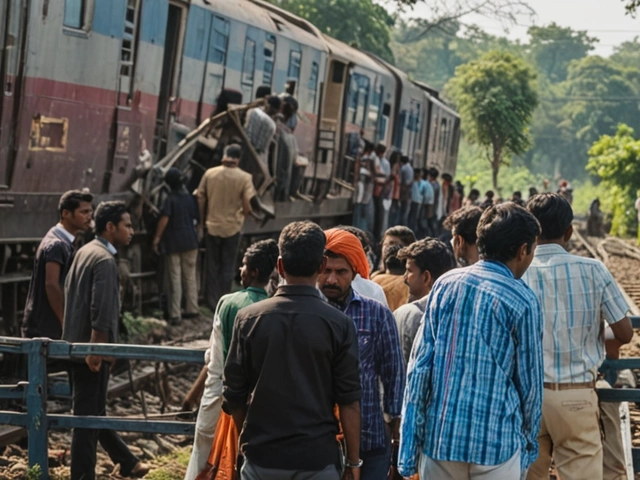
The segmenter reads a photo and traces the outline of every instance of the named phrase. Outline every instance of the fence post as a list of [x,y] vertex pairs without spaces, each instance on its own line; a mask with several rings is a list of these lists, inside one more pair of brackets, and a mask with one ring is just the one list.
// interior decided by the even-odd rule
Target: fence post
[[48,424],[46,415],[47,405],[47,372],[46,363],[48,344],[48,340],[34,339],[28,343],[28,376],[27,399],[28,429],[28,451],[30,468],[39,465],[42,473],[40,479],[49,480],[48,465]]

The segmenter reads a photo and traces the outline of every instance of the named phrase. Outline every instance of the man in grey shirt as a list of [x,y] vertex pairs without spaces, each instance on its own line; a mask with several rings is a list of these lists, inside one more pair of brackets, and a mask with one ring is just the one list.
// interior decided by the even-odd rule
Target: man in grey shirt
[[[128,245],[134,235],[131,220],[123,201],[102,202],[96,210],[95,221],[97,237],[78,251],[71,266],[65,282],[65,309],[62,339],[69,342],[98,343],[117,343],[120,306],[118,271],[114,256],[117,252],[116,247]],[[95,476],[96,452],[98,439],[115,464],[120,464],[121,476],[143,477],[150,469],[134,456],[116,432],[111,430],[83,429],[77,428],[73,431],[71,447],[71,480],[93,480]],[[71,368],[73,391],[73,415],[90,416],[105,416],[107,391],[112,359],[89,354],[85,359],[73,362]]]
[[455,259],[449,247],[443,241],[427,238],[413,243],[398,252],[397,257],[406,262],[405,282],[409,287],[410,297],[417,300],[402,306],[393,312],[398,328],[405,365],[406,369],[414,341],[425,311],[429,294],[435,281],[443,274],[455,267]]

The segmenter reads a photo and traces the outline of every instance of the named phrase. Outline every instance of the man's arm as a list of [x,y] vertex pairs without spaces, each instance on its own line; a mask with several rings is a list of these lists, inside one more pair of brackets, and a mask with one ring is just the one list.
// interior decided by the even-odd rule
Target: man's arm
[[154,237],[152,246],[155,253],[158,254],[159,252],[158,248],[164,232],[167,226],[169,220],[169,216],[163,215],[160,219],[157,226],[155,235]]
[[538,456],[538,437],[541,421],[541,408],[543,393],[544,372],[542,343],[543,321],[538,301],[533,295],[524,313],[514,324],[516,366],[514,374],[514,384],[520,399],[523,418],[523,433],[525,444],[521,446],[521,464],[523,469],[528,468]]
[[62,326],[64,322],[64,293],[62,288],[60,285],[60,278],[61,266],[58,262],[47,262],[45,268],[45,289],[48,301],[57,318]]
[[[346,405],[339,405],[340,420],[344,434],[347,452],[346,453],[347,462],[353,464],[358,464],[359,460],[360,446],[361,420],[360,402],[357,401]],[[345,479],[359,480],[360,476],[359,469],[347,468],[345,474]]]
[[206,195],[206,178],[207,174],[205,172],[196,191],[199,218],[200,220],[198,224],[198,231],[202,232],[206,223],[206,204],[207,200]]
[[[99,356],[92,355],[88,355],[85,359],[85,361],[91,371],[98,373],[100,370],[103,357]],[[92,329],[90,343],[109,343],[109,336],[108,332],[100,331]],[[112,358],[104,358],[105,362],[106,361],[114,362]]]
[[634,334],[631,322],[629,318],[626,316],[619,321],[609,325],[613,334],[613,338],[605,339],[607,358],[614,359],[619,358],[619,350],[621,346],[630,342]]
[[399,417],[402,409],[402,404],[405,381],[405,370],[403,356],[396,321],[388,308],[381,308],[376,312],[379,317],[379,331],[375,340],[375,355],[377,370],[384,388],[384,412],[393,418]]
[[239,432],[241,434],[247,411],[247,403],[250,391],[250,387],[249,380],[245,374],[244,355],[244,349],[241,329],[242,321],[239,319],[234,326],[233,333],[228,355],[224,366],[223,383],[223,390],[222,394],[223,398],[222,408],[225,413],[232,416]]

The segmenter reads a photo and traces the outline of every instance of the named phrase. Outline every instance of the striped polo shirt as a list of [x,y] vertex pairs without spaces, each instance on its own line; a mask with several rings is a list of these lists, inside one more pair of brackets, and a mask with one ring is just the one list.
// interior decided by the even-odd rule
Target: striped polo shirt
[[570,254],[562,246],[555,244],[544,244],[537,247],[533,261],[523,278],[538,298],[542,309],[544,324],[543,344],[544,360],[544,382],[557,383],[579,383],[593,381],[597,369],[605,358],[604,342],[602,337],[603,319],[610,324],[616,323],[625,317],[629,309],[623,295],[609,271],[600,261]]

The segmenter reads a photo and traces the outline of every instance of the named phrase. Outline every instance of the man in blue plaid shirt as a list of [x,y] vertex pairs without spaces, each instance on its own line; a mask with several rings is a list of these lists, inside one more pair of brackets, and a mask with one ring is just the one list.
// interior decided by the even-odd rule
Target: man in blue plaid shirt
[[518,480],[538,455],[537,435],[540,427],[543,383],[542,346],[542,318],[539,303],[532,291],[520,279],[532,261],[540,227],[535,217],[521,207],[511,203],[490,207],[482,214],[477,231],[481,261],[469,267],[450,271],[437,280],[430,294],[423,322],[416,337],[409,363],[402,417],[399,472],[406,477],[419,471],[421,479],[455,480],[487,478]]
[[[362,461],[361,476],[362,480],[386,480],[391,466],[391,439],[397,446],[399,435],[399,426],[405,375],[404,365],[396,322],[390,310],[379,302],[360,295],[350,286],[357,272],[364,278],[368,278],[368,264],[360,241],[351,233],[336,228],[325,232],[327,239],[326,250],[327,266],[318,279],[318,286],[331,304],[353,319],[356,328],[358,339],[362,395],[361,404],[361,434],[360,457]],[[390,425],[385,423],[385,414]],[[384,394],[379,390],[382,384]]]

